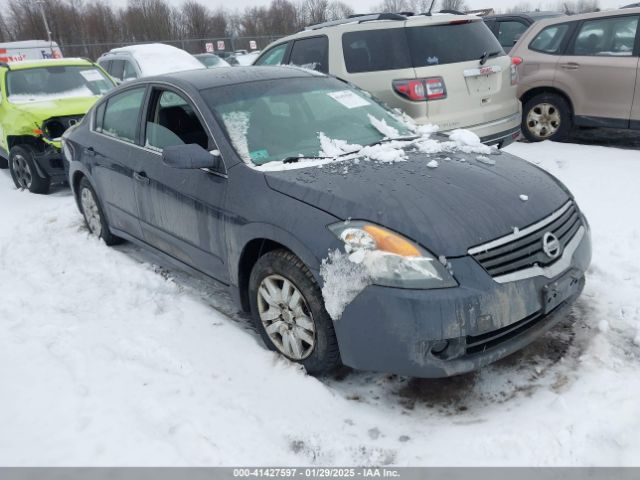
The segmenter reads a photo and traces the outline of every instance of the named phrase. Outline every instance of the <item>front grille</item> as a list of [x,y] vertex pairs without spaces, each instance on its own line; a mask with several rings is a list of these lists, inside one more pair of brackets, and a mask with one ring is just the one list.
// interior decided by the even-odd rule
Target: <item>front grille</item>
[[483,352],[499,345],[504,342],[521,334],[533,327],[537,325],[546,318],[541,311],[539,311],[531,315],[510,325],[487,333],[475,336],[466,336],[466,354],[471,354]]
[[484,246],[472,248],[468,251],[492,277],[497,277],[528,268],[535,265],[546,266],[553,264],[563,255],[553,258],[549,257],[543,250],[543,238],[548,231],[558,238],[561,253],[580,227],[581,221],[579,212],[574,202],[570,201],[559,210],[545,219],[524,229],[518,234],[512,234],[490,242]]

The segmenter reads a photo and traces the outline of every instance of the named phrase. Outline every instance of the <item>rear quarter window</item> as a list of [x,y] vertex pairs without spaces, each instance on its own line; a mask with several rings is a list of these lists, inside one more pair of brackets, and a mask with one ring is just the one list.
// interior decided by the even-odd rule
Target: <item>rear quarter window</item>
[[406,28],[407,37],[412,60],[415,67],[432,66],[478,60],[485,53],[496,53],[504,55],[504,51],[494,35],[483,21],[472,21],[470,22],[428,26],[410,27]]
[[342,35],[342,42],[344,59],[347,72],[355,73],[379,71],[412,68],[407,42],[407,38],[403,28],[389,29],[347,32]]
[[541,30],[532,41],[529,45],[529,49],[538,52],[552,54],[557,54],[561,47],[569,29],[569,23],[559,24],[549,26]]

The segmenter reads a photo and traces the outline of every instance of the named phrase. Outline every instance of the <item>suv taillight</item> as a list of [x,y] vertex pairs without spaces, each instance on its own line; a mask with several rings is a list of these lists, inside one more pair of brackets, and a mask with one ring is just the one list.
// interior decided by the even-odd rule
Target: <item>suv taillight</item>
[[436,100],[446,98],[446,89],[444,81],[441,77],[428,77],[430,78],[405,80],[394,80],[392,84],[394,91],[400,95],[413,101]]
[[520,65],[523,61],[524,60],[520,57],[512,57],[511,60],[510,70],[511,74],[511,85],[516,85],[518,82],[518,65]]

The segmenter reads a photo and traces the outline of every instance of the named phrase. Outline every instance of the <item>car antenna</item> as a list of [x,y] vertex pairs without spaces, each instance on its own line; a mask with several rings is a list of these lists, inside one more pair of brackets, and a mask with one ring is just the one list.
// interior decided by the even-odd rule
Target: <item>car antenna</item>
[[432,0],[431,4],[428,11],[424,14],[427,16],[431,16],[433,14],[431,13],[436,1],[437,0]]

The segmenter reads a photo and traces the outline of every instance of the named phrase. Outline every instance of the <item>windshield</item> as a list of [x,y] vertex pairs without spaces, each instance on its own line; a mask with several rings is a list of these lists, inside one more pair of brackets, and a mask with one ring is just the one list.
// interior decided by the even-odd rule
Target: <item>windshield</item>
[[38,67],[7,72],[7,95],[10,102],[27,102],[69,97],[85,97],[102,95],[115,86],[100,69],[93,66],[60,66]]
[[252,82],[208,89],[201,92],[205,100],[218,119],[239,155],[246,161],[258,165],[287,159],[295,161],[297,157],[334,157],[336,150],[327,145],[336,142],[347,150],[356,151],[362,146],[370,145],[388,138],[412,136],[412,132],[389,111],[364,93],[332,78],[320,77],[312,78],[304,77]]

